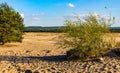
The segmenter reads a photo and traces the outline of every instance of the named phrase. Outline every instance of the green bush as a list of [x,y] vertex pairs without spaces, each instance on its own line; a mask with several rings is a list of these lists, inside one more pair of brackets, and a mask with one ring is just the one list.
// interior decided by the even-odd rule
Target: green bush
[[61,47],[70,48],[69,52],[68,50],[67,53],[67,57],[70,59],[77,58],[81,59],[85,59],[97,57],[102,55],[109,51],[110,48],[112,48],[111,46],[111,42],[109,42],[102,39],[106,38],[105,35],[106,33],[110,33],[110,27],[113,23],[114,22],[114,18],[110,17],[107,18],[107,19],[100,15],[95,16],[94,14],[90,14],[90,15],[83,18],[76,17],[76,20],[72,20],[68,19],[65,20],[65,24],[66,28],[64,28],[64,33],[60,38],[59,45],[60,43]]
[[0,6],[0,45],[4,45],[5,43],[12,42],[22,42],[24,32],[24,28],[23,19],[19,13],[17,12],[11,7],[6,3],[1,3]]

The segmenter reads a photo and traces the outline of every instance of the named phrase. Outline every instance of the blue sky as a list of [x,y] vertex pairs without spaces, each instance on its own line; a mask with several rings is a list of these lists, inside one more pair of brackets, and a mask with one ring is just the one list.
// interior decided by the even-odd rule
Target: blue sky
[[107,7],[110,11],[112,16],[114,16],[116,18],[115,23],[113,26],[119,26],[120,28],[120,0],[0,0],[0,3],[5,2],[6,2],[11,6],[24,17],[24,20],[25,26],[60,26],[64,24],[64,22],[65,18],[63,17],[72,17],[74,13],[75,13],[81,16],[87,15],[89,12],[93,12],[98,14],[107,15],[109,14],[109,11],[104,8]]

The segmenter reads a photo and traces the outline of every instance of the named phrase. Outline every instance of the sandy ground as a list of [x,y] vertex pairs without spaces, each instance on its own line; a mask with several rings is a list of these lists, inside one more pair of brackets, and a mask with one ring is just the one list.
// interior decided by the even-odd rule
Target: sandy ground
[[[0,46],[0,73],[25,73],[26,70],[31,70],[32,72],[33,73],[120,73],[120,57],[113,53],[111,53],[106,56],[101,59],[103,60],[98,61],[99,59],[98,60],[82,61],[68,61],[66,58],[65,53],[67,50],[68,49],[57,48],[57,42],[55,38],[56,37],[61,34],[55,33],[25,33],[23,42],[21,43],[14,43],[8,44],[10,43],[5,44],[5,46]],[[120,41],[120,34],[114,34],[114,37],[116,37],[116,40],[119,41]]]

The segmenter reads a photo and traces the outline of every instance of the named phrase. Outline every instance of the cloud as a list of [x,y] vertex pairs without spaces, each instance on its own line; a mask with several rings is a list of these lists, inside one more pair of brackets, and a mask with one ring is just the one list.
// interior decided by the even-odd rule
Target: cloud
[[[90,15],[89,13],[87,14],[72,14],[68,16],[75,17],[86,17]],[[94,16],[106,16],[104,15],[99,14],[95,12],[91,14]]]
[[45,15],[45,13],[43,12],[40,13],[36,14],[38,13],[34,14],[31,15],[33,16],[38,16]]
[[68,3],[67,6],[71,7],[75,7],[75,5],[71,3]]
[[72,18],[77,17],[85,17],[89,15],[87,14],[70,14],[66,16]]
[[20,13],[21,17],[24,18],[24,14],[22,13]]
[[38,17],[34,17],[31,19],[36,20],[40,20],[40,18]]
[[[88,14],[78,14],[79,17],[84,17],[88,16]],[[76,14],[76,16],[77,16],[77,15]]]
[[[90,16],[90,13],[86,13],[80,14],[82,13],[75,14],[77,13],[71,13],[73,14],[69,14],[64,17],[75,19],[73,18],[79,17],[77,18],[82,18]],[[100,17],[108,18],[109,16],[108,15],[104,15],[100,14],[93,12],[95,13],[91,13],[93,16]]]

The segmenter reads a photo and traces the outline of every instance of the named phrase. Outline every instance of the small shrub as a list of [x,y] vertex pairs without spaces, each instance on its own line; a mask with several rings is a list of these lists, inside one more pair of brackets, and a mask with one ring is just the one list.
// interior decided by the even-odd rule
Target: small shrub
[[76,17],[77,20],[74,20],[66,19],[65,24],[66,27],[64,29],[64,33],[61,37],[60,35],[60,40],[59,42],[61,46],[62,47],[66,48],[66,47],[71,49],[68,51],[67,52],[67,56],[68,58],[72,58],[73,60],[73,58],[86,59],[100,56],[104,54],[109,51],[109,49],[113,46],[110,41],[106,41],[103,39],[106,39],[105,35],[106,33],[110,33],[110,29],[109,29],[112,24],[113,24],[114,20],[114,18],[110,17],[106,19],[100,15],[94,16],[96,15],[90,14],[89,16],[82,18]]

